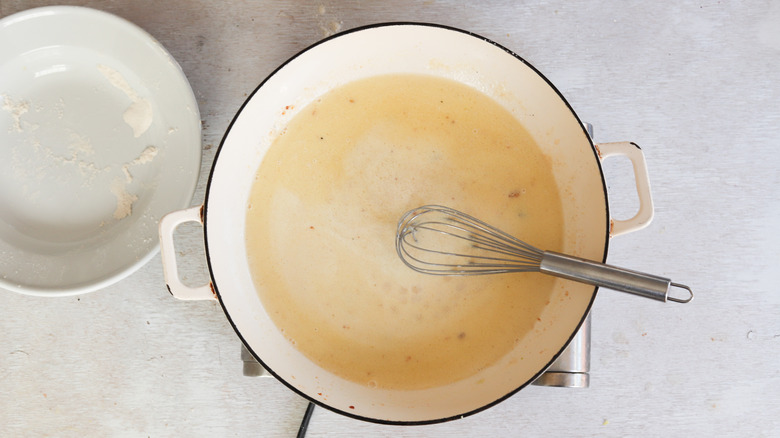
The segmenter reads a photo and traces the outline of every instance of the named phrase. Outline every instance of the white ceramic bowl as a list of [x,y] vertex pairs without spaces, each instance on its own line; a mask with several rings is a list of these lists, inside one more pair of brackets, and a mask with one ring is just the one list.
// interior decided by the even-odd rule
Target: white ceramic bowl
[[146,263],[158,250],[157,223],[165,213],[188,206],[197,183],[201,155],[200,118],[193,92],[176,61],[154,38],[128,21],[107,13],[82,7],[44,7],[13,14],[0,20],[0,203],[0,287],[31,295],[70,295],[96,290],[120,280]]

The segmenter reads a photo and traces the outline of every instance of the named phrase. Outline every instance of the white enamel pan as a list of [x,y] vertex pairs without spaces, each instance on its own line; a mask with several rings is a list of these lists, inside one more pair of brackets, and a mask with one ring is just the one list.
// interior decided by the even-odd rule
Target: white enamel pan
[[[528,336],[498,363],[466,379],[444,386],[421,390],[391,390],[371,388],[345,380],[321,368],[301,354],[276,328],[255,292],[245,246],[246,208],[254,176],[274,137],[297,112],[323,93],[353,80],[388,73],[415,73],[452,79],[471,86],[495,99],[520,120],[554,164],[555,179],[561,191],[565,224],[564,252],[597,261],[605,261],[610,238],[643,228],[652,220],[653,210],[644,157],[637,145],[627,142],[594,145],[576,114],[555,87],[537,70],[511,51],[482,37],[456,29],[426,24],[390,23],[359,28],[333,36],[296,55],[267,78],[245,102],[226,133],[215,158],[203,206],[168,214],[159,224],[167,286],[175,297],[187,300],[218,300],[238,335],[255,358],[282,383],[317,404],[353,418],[389,424],[425,424],[449,420],[473,414],[502,401],[535,380],[559,356],[583,322],[596,295],[597,288],[558,279],[552,297],[541,318],[545,322],[534,335]],[[176,227],[185,222],[202,222],[211,282],[193,289],[184,285],[178,277],[172,236]],[[640,207],[636,215],[628,220],[614,220],[610,215],[607,192],[601,162],[615,155],[626,156],[633,164]]]

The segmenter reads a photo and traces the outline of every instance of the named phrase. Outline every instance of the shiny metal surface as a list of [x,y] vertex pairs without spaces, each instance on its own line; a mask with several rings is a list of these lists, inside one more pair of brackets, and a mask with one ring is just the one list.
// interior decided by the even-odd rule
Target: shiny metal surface
[[[668,300],[668,293],[672,283],[670,279],[654,275],[603,264],[580,258],[552,252],[545,252],[539,266],[539,272],[580,282],[624,292],[664,302]],[[691,296],[684,298],[672,298],[671,301],[682,303],[690,302],[693,298],[693,294],[687,286],[674,284],[689,291]]]
[[567,387],[574,388],[588,388],[590,383],[591,349],[591,314],[588,314],[579,330],[570,343],[557,359],[533,384],[537,386]]
[[241,358],[243,362],[243,375],[249,377],[270,377],[271,375],[264,369],[260,363],[255,360],[255,359],[242,343],[241,348]]

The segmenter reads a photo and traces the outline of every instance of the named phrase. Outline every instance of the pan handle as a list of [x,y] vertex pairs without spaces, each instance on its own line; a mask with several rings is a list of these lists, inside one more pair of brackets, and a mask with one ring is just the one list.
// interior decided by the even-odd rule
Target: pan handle
[[211,282],[197,287],[191,287],[184,284],[179,277],[173,236],[176,229],[179,225],[189,222],[196,222],[202,225],[203,221],[202,213],[203,205],[173,212],[166,215],[160,220],[159,229],[161,255],[165,280],[169,291],[175,298],[183,300],[217,300]]
[[639,203],[639,209],[633,217],[623,220],[611,219],[611,225],[610,236],[613,237],[642,229],[649,225],[653,218],[654,214],[654,208],[650,189],[650,185],[645,158],[641,148],[636,144],[632,142],[614,142],[612,143],[601,143],[596,145],[600,160],[603,161],[610,157],[617,156],[623,156],[628,158],[632,163]]

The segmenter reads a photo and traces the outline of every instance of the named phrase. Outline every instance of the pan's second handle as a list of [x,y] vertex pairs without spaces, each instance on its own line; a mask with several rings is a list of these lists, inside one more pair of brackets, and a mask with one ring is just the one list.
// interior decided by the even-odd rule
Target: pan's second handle
[[216,296],[210,282],[204,285],[193,287],[188,286],[182,282],[179,276],[173,237],[176,228],[183,223],[192,222],[203,224],[202,212],[203,206],[197,206],[187,209],[173,212],[166,215],[160,220],[159,229],[161,255],[165,279],[169,292],[175,297],[182,300],[216,300]]
[[614,156],[625,156],[631,161],[633,169],[639,203],[639,209],[633,217],[623,220],[611,219],[612,226],[610,232],[611,237],[639,230],[649,225],[653,218],[654,214],[654,208],[650,189],[650,185],[646,162],[644,155],[641,149],[637,144],[630,142],[614,142],[610,143],[600,143],[596,145],[599,154],[599,158],[603,161]]
[[[551,252],[545,252],[540,264],[540,272],[551,275],[597,286],[629,293],[664,302],[671,301],[682,303],[690,302],[693,298],[693,293],[689,287],[673,282],[669,279],[662,277],[608,265],[568,255]],[[669,291],[673,287],[687,291],[687,295],[683,297],[669,296]]]

